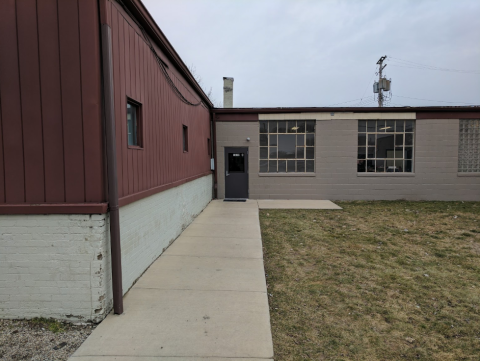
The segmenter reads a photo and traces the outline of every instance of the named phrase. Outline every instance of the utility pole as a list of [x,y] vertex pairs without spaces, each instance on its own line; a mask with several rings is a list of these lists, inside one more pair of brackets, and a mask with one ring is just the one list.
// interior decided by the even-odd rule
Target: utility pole
[[384,96],[383,95],[383,87],[381,86],[382,82],[382,73],[383,69],[387,66],[387,64],[383,65],[383,61],[387,58],[387,56],[383,56],[377,61],[377,65],[379,65],[379,73],[378,71],[379,77],[379,83],[380,85],[378,91],[378,105],[379,107],[383,107]]

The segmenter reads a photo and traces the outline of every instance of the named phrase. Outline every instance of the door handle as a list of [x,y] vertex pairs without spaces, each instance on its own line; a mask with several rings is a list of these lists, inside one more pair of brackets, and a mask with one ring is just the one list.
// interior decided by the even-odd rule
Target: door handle
[[227,170],[225,174],[227,176],[229,176],[229,172]]

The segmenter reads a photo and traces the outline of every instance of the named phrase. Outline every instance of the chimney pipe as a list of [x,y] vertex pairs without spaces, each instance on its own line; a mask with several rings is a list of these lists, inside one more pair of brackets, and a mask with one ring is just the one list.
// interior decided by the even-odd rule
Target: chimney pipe
[[223,77],[224,83],[224,88],[223,86],[224,94],[223,107],[226,108],[233,108],[233,86],[234,78],[230,77]]

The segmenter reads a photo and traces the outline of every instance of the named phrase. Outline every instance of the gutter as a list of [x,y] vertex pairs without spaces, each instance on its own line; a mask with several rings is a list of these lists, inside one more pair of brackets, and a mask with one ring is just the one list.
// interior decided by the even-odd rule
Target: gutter
[[112,270],[112,281],[114,314],[123,314],[123,300],[122,277],[119,210],[116,146],[115,125],[114,98],[113,75],[112,48],[112,40],[111,29],[106,20],[106,0],[99,0],[100,14],[101,37],[103,88],[103,100],[105,120],[106,155],[107,165],[108,201],[110,220],[111,272]]

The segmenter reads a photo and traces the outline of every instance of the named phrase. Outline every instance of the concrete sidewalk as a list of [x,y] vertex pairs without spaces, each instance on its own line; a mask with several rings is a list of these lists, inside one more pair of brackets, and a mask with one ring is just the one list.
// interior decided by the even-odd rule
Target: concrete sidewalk
[[266,285],[263,264],[262,246],[257,201],[225,202],[215,199],[207,207],[168,249],[152,265],[124,297],[124,314],[119,316],[111,314],[100,324],[69,360],[75,361],[112,360],[130,361],[210,360],[223,361],[273,359],[273,350]]

